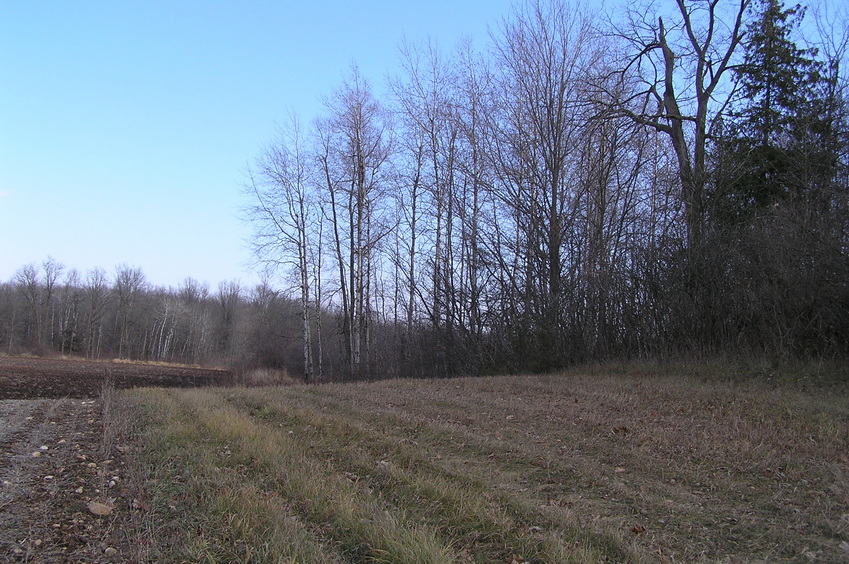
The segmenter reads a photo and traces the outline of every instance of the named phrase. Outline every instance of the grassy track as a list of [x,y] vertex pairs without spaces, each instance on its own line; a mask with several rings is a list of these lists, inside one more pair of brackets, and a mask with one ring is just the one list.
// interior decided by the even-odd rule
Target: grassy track
[[632,371],[624,375],[577,375],[393,382],[313,387],[181,390],[150,389],[125,392],[122,401],[144,417],[136,458],[148,541],[148,557],[165,561],[220,562],[489,562],[717,561],[727,559],[782,561],[840,561],[849,559],[849,401],[845,387],[797,391],[798,387]]

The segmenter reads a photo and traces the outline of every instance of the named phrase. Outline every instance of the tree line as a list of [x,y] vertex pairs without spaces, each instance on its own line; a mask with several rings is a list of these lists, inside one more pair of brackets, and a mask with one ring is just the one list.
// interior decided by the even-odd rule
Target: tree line
[[[503,20],[482,52],[466,41],[447,53],[432,42],[400,46],[401,72],[390,79],[383,100],[354,66],[345,81],[325,99],[325,112],[307,126],[294,115],[250,169],[246,183],[257,256],[289,275],[300,308],[304,374],[320,381],[321,346],[333,341],[343,355],[342,370],[351,378],[397,375],[417,376],[552,369],[593,359],[674,354],[765,354],[775,356],[845,356],[849,351],[848,154],[846,76],[841,66],[847,39],[821,31],[815,48],[801,34],[805,9],[775,0],[684,0],[640,7],[606,20],[577,5],[555,1],[526,2]],[[328,310],[336,316],[331,326],[318,322]]]
[[0,283],[0,353],[19,354],[24,352],[48,355],[57,353],[89,359],[122,359],[217,366],[242,370],[260,366],[279,368],[295,365],[300,349],[292,332],[297,330],[296,303],[264,281],[252,287],[243,287],[237,282],[221,282],[214,292],[204,283],[188,277],[176,288],[164,288],[151,285],[140,268],[120,264],[111,274],[99,267],[82,274],[49,257],[39,264],[34,263],[22,266],[8,282]]
[[[569,2],[542,0],[521,4],[497,26],[483,51],[466,41],[447,51],[430,41],[400,45],[400,69],[380,96],[355,66],[325,101],[323,113],[307,123],[293,114],[246,172],[246,219],[254,227],[253,250],[269,270],[279,275],[281,290],[237,292],[244,328],[235,332],[254,360],[263,357],[255,339],[286,335],[269,348],[308,381],[406,376],[421,377],[550,370],[585,361],[645,356],[736,354],[845,357],[849,351],[849,110],[843,62],[847,38],[826,31],[822,18],[815,44],[804,36],[805,9],[775,0],[679,0],[642,6],[608,17]],[[169,294],[184,327],[173,347],[213,359],[225,350],[213,337],[224,315],[220,291],[194,302],[181,291]],[[160,303],[160,325],[130,322],[132,299],[116,275],[111,293],[111,347],[121,355],[151,355],[166,332]],[[40,315],[22,272],[3,291],[19,300],[17,331],[44,343],[51,282],[44,265]],[[286,314],[268,315],[261,305],[272,294]],[[188,315],[190,303],[207,303],[211,317]]]

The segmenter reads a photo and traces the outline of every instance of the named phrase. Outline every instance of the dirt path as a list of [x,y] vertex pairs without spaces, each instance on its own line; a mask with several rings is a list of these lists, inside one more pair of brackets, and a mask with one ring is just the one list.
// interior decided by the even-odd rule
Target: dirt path
[[131,501],[128,491],[122,487],[123,462],[117,459],[107,460],[104,455],[101,409],[98,400],[70,399],[33,399],[29,400],[0,400],[0,533],[0,562],[102,562],[125,561],[121,553],[128,551],[123,532]]

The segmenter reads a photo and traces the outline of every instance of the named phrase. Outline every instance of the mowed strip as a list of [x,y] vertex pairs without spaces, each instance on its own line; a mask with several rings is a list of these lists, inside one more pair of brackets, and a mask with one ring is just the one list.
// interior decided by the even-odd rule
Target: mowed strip
[[759,381],[733,382],[725,374],[698,378],[672,371],[665,375],[508,377],[425,382],[403,381],[340,387],[331,394],[305,389],[327,409],[340,409],[353,419],[370,422],[386,416],[441,458],[440,464],[485,477],[492,488],[546,516],[577,523],[600,534],[619,539],[623,549],[650,560],[717,561],[732,555],[774,561],[820,558],[826,561],[844,561],[849,555],[849,402],[845,386],[803,389]]
[[[440,469],[429,460],[431,451],[378,430],[364,430],[359,424],[336,415],[291,407],[293,388],[273,390],[152,390],[132,392],[132,401],[140,403],[151,420],[145,450],[151,474],[161,521],[178,518],[182,524],[170,532],[175,538],[167,545],[183,547],[169,557],[205,561],[247,560],[277,562],[288,557],[298,561],[393,562],[507,561],[591,562],[622,554],[614,540],[589,535],[578,527],[565,532],[548,526],[475,479]],[[257,499],[277,500],[275,507],[255,505]],[[285,522],[293,529],[274,530]]]
[[729,556],[777,561],[814,557],[835,562],[849,552],[849,472],[845,453],[849,438],[849,409],[844,393],[805,393],[768,386],[664,377],[600,377],[544,376],[279,388],[133,392],[132,399],[153,416],[145,451],[159,474],[160,499],[165,513],[192,524],[173,531],[184,548],[180,558],[198,561],[250,561],[421,562],[475,561],[479,562],[712,561]]
[[[274,482],[273,472],[258,466],[257,461],[267,456],[269,450],[279,447],[273,435],[261,436],[256,426],[225,405],[221,397],[206,392],[192,391],[179,393],[163,389],[130,391],[124,398],[141,416],[143,428],[137,462],[138,482],[144,484],[140,502],[145,508],[145,521],[140,528],[157,531],[150,537],[149,561],[238,562],[345,562],[331,546],[324,546],[321,531],[313,531],[298,518],[293,494]],[[281,462],[285,461],[285,452],[278,450]]]
[[326,396],[312,388],[290,388],[274,394],[267,391],[249,390],[228,395],[229,400],[257,418],[285,429],[300,440],[303,447],[321,459],[326,467],[365,487],[370,496],[377,498],[384,511],[403,514],[433,530],[444,545],[454,549],[453,556],[461,561],[496,562],[506,561],[583,562],[626,558],[619,539],[579,525],[565,510],[556,515],[544,515],[537,504],[529,505],[506,489],[497,487],[503,474],[534,472],[538,467],[528,461],[505,455],[485,442],[459,458],[451,450],[452,434],[440,429],[426,427],[405,417],[396,418],[358,411],[350,404],[337,403],[332,392]]

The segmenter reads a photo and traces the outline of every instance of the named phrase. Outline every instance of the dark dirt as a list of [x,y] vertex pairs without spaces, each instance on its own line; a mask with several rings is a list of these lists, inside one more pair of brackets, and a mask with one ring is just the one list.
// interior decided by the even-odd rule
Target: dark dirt
[[104,383],[110,380],[117,389],[148,386],[165,387],[190,387],[212,385],[222,385],[230,382],[229,371],[184,366],[105,361],[72,360],[40,358],[0,357],[0,399],[66,398],[93,398],[98,396]]
[[104,400],[100,396],[105,381],[111,381],[115,388],[143,386],[195,386],[229,382],[229,373],[222,371],[187,367],[52,359],[0,357],[0,562],[62,563],[67,562],[105,563],[135,561],[133,531],[145,509],[143,497],[133,483],[124,459],[129,446],[120,443],[120,438],[104,432]]
[[[121,462],[104,456],[101,415],[98,400],[66,399],[0,400],[0,484],[0,562],[99,562],[120,561],[123,523],[127,504],[121,497]],[[93,500],[112,508],[108,515],[97,516],[87,507]]]

